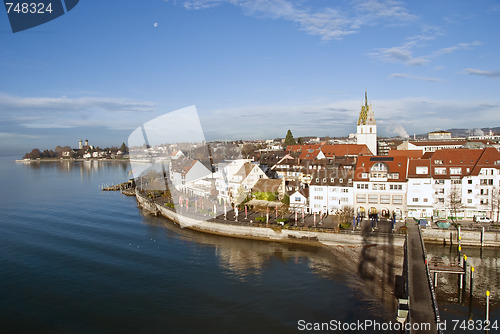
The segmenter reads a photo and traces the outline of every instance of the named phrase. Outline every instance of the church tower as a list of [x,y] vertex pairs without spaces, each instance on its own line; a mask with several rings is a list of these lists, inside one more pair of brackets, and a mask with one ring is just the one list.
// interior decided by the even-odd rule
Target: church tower
[[373,155],[377,155],[377,129],[374,114],[372,108],[372,104],[368,105],[367,98],[367,93],[365,89],[365,105],[361,107],[361,111],[359,117],[357,127],[357,134],[356,136],[358,145],[366,145],[372,153]]

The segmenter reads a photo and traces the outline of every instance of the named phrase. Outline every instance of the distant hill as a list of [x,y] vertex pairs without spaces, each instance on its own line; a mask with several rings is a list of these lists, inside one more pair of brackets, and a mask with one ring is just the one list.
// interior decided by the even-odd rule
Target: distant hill
[[[444,130],[451,133],[452,138],[458,138],[463,137],[463,138],[467,137],[471,135],[482,135],[489,134],[490,129],[494,134],[500,134],[500,127],[495,127],[491,128],[483,128],[461,129],[450,129]],[[425,139],[429,136],[426,132],[425,134],[418,134],[416,135],[417,139]],[[410,137],[413,139],[413,136]]]

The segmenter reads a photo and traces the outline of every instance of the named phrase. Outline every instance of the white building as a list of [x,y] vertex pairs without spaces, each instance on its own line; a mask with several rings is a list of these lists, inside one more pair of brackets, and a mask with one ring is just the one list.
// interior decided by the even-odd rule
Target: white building
[[373,110],[372,109],[372,104],[368,105],[367,98],[367,94],[365,90],[365,105],[361,107],[361,111],[359,117],[357,127],[357,132],[356,136],[358,145],[366,145],[369,149],[373,155],[377,155],[377,128]]
[[408,215],[416,217],[433,217],[446,218],[455,215],[459,218],[471,218],[475,216],[486,216],[498,221],[498,208],[500,197],[499,193],[500,185],[500,152],[491,147],[482,149],[458,149],[438,150],[426,159],[418,159],[410,161],[408,176]]
[[251,159],[239,159],[235,160],[229,160],[218,164],[216,175],[216,188],[218,192],[218,198],[227,202],[236,203],[244,199],[247,194],[250,193],[252,188],[259,179],[264,178],[268,178],[259,166],[258,163],[254,163]]
[[353,183],[354,167],[351,165],[347,165],[343,166],[336,166],[314,173],[309,188],[309,204],[310,212],[334,214],[337,210],[347,207],[353,207],[354,202]]
[[195,160],[184,158],[179,158],[171,161],[170,166],[170,179],[173,184],[174,188],[180,191],[187,192],[187,188],[188,184],[196,180],[202,179],[212,174],[210,170],[197,160]]
[[408,165],[407,201],[408,217],[421,218],[429,218],[433,216],[434,202],[434,195],[436,188],[431,175],[430,159],[410,159]]
[[300,189],[295,191],[289,195],[290,199],[290,208],[292,211],[296,211],[296,210],[300,211],[305,210],[303,211],[308,212],[308,204],[309,192],[309,188],[304,188],[306,189]]
[[389,157],[385,156],[377,156],[373,157],[365,156],[360,156],[357,162],[354,180],[354,205],[355,213],[363,217],[371,217],[373,216],[389,218],[395,215],[397,219],[401,219],[405,218],[406,206],[407,182],[407,168],[408,158],[405,156]]

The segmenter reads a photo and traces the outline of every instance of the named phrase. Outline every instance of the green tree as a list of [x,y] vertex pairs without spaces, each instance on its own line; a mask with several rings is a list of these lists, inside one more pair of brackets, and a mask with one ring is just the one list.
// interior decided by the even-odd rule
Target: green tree
[[288,145],[295,145],[296,143],[294,138],[290,129],[287,132],[283,145],[285,149]]
[[120,146],[120,151],[124,154],[128,152],[128,148],[125,143],[121,143],[123,144]]

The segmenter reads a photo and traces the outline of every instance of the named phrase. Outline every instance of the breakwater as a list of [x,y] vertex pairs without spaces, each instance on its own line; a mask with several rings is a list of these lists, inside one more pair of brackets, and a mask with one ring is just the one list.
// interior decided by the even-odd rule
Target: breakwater
[[297,230],[275,227],[249,226],[244,226],[232,224],[228,221],[220,222],[214,219],[204,220],[190,217],[177,213],[171,209],[154,202],[137,191],[136,196],[138,204],[141,208],[154,214],[158,214],[167,218],[185,228],[202,232],[231,237],[262,240],[275,242],[294,243],[304,244],[316,246],[345,246],[360,247],[370,245],[386,245],[403,246],[405,237],[397,235],[389,239],[384,235],[375,235],[368,237],[356,232],[345,232],[341,233]]

